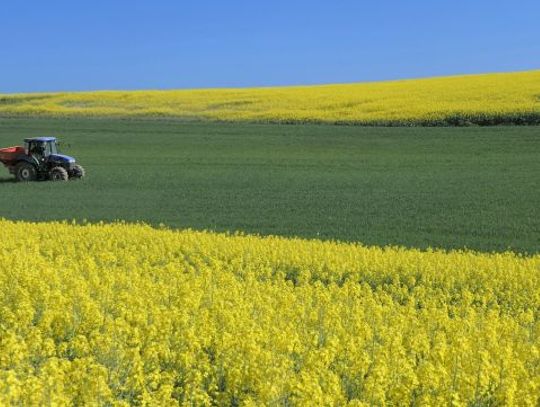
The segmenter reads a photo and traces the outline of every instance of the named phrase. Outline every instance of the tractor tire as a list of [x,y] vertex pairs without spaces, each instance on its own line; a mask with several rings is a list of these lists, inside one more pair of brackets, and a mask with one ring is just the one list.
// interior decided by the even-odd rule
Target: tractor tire
[[22,162],[17,164],[15,168],[15,174],[17,181],[21,182],[25,182],[34,181],[37,179],[37,171],[34,165],[27,162]]
[[84,168],[80,165],[75,165],[70,175],[70,178],[73,179],[80,179],[84,177],[85,177],[86,173]]
[[67,181],[69,177],[68,173],[64,168],[60,167],[55,167],[50,170],[49,177],[50,175],[50,180],[55,181]]

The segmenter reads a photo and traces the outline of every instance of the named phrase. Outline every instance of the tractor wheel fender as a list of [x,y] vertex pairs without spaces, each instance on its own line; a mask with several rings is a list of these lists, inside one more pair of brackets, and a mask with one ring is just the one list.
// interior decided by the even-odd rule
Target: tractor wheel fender
[[50,180],[55,181],[67,181],[69,177],[68,172],[62,167],[54,167],[49,171],[49,176]]
[[22,155],[17,157],[17,161],[16,165],[18,165],[24,162],[35,166],[39,164],[39,161],[36,161],[34,157],[30,157],[25,155]]
[[17,181],[22,182],[35,181],[37,178],[37,169],[35,165],[25,160],[18,162],[15,166],[14,171]]

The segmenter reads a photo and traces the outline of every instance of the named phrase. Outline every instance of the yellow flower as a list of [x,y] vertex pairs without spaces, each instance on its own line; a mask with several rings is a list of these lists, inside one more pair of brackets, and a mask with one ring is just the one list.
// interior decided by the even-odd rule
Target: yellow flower
[[393,248],[365,247],[355,244],[171,230],[126,224],[21,223],[0,220],[0,405],[256,405],[489,405],[537,406],[540,401],[540,255],[524,257],[511,253],[485,254],[466,251],[448,252]]

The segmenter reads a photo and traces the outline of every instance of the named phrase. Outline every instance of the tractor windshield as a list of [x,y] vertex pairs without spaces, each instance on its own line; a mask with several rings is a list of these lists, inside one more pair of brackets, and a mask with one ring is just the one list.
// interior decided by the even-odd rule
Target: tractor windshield
[[52,154],[57,154],[57,147],[55,142],[53,141],[51,142],[47,142],[45,148],[44,155],[47,156],[51,155]]

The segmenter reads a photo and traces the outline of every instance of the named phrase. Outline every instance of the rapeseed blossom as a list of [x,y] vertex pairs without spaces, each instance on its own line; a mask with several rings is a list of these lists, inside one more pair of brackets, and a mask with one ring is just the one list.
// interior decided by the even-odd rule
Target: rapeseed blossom
[[0,220],[0,405],[216,405],[382,405],[492,405],[537,406],[540,401],[540,255],[524,256],[512,253],[485,254],[466,251],[423,251],[393,247],[383,248],[333,242],[156,229],[144,225],[108,224],[29,223]]
[[66,117],[71,116],[100,117],[165,117],[200,120],[274,122],[285,123],[342,123],[372,125],[449,125],[513,123],[517,124],[540,123],[540,71],[514,73],[477,75],[353,84],[263,88],[154,91],[115,91],[43,94],[0,95],[0,116],[25,116],[29,115]]

